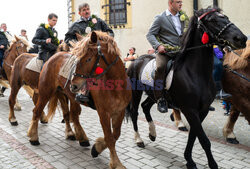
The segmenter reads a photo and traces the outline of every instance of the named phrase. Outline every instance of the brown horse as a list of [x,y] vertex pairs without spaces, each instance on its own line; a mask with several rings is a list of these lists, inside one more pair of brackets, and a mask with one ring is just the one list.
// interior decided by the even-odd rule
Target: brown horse
[[229,68],[236,71],[240,74],[244,76],[248,79],[250,79],[250,41],[247,41],[247,45],[245,49],[232,52],[232,51],[225,50],[225,57],[224,55],[225,60],[224,60],[223,64],[229,66],[225,70],[223,76],[222,82],[224,90],[232,95],[232,97],[229,101],[233,104],[232,105],[228,119],[223,129],[223,134],[226,139],[229,143],[237,144],[239,143],[236,138],[236,137],[233,132],[234,126],[236,121],[237,121],[240,111],[244,116],[250,125],[250,81],[248,81],[233,73],[228,69]]
[[[75,101],[75,95],[70,92],[69,85],[70,85],[68,82],[66,87],[64,87],[68,79],[58,75],[63,64],[68,62],[68,59],[72,56],[68,53],[64,52],[58,52],[49,59],[44,65],[42,70],[40,74],[40,79],[38,73],[35,75],[27,70],[22,70],[31,75],[36,76],[36,84],[35,88],[40,89],[35,91],[38,93],[39,92],[39,98],[37,94],[36,100],[37,101],[36,106],[33,111],[33,116],[31,124],[28,131],[28,135],[30,138],[30,144],[35,145],[41,144],[39,142],[37,129],[39,120],[42,116],[43,109],[49,101],[50,103],[50,110],[47,116],[51,117],[54,115],[55,111],[54,111],[57,105],[57,100],[61,101],[61,105],[63,112],[63,117],[66,123],[66,127],[65,131],[66,133],[66,137],[73,137],[73,134],[79,142],[81,146],[85,147],[90,145],[88,138],[85,133],[79,122],[79,117],[81,110],[80,104]],[[69,119],[73,120],[75,131],[75,135],[71,128],[69,123]],[[68,98],[70,101],[70,111],[68,105]],[[39,78],[39,83],[37,82]]]
[[[13,64],[16,58],[21,54],[27,52],[29,46],[28,42],[24,39],[23,38],[19,38],[15,36],[15,38],[12,42],[9,49],[5,52],[5,56],[3,62],[3,71],[4,71],[3,75],[3,79],[0,80],[1,86],[2,84],[5,88],[9,88],[9,82],[11,74],[11,69],[12,71]],[[31,97],[33,93],[31,89],[26,86],[24,87],[27,92]],[[17,102],[15,106],[15,110],[21,110],[21,107],[17,100]],[[10,121],[12,120],[10,119],[9,119]]]
[[125,113],[125,109],[131,99],[131,94],[130,83],[127,82],[128,78],[122,61],[120,58],[120,52],[113,38],[102,32],[92,32],[88,38],[83,40],[73,49],[72,53],[78,57],[76,64],[74,75],[71,82],[71,91],[75,93],[83,89],[84,85],[88,86],[96,108],[98,113],[104,134],[104,138],[100,137],[98,138],[92,148],[92,156],[97,157],[104,149],[108,148],[110,151],[110,168],[126,168],[121,163],[117,155],[115,148],[115,144],[120,135],[121,126]]

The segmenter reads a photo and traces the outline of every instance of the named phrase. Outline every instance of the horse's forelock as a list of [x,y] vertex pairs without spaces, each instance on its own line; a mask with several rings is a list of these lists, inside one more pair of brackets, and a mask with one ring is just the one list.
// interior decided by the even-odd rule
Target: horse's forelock
[[[97,33],[98,41],[99,39],[100,43],[104,43],[107,44],[107,48],[108,53],[114,55],[119,55],[120,57],[120,51],[118,47],[116,42],[115,42],[113,37],[109,36],[107,33],[98,31],[95,31],[96,35]],[[88,35],[76,44],[71,53],[79,58],[81,58],[86,55],[87,51],[87,49],[91,47],[93,44],[92,42],[91,44],[90,34],[88,34]]]

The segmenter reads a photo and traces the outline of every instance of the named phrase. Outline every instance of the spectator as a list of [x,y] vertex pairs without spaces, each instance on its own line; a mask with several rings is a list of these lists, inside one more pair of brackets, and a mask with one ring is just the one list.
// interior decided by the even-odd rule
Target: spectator
[[124,58],[125,64],[125,69],[127,69],[130,65],[132,62],[133,61],[139,56],[135,53],[136,49],[133,47],[132,46],[129,50],[129,53],[128,53],[126,58]]

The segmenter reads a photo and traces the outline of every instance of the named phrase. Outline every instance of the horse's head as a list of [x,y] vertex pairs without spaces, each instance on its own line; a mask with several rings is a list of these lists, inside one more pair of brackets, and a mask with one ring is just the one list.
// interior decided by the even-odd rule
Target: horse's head
[[85,38],[78,42],[72,51],[72,54],[77,57],[74,67],[73,74],[71,81],[71,92],[77,92],[84,87],[88,79],[96,79],[103,78],[113,65],[118,61],[120,54],[119,50],[116,43],[113,38],[105,33],[96,31],[91,33]]
[[7,52],[9,53],[7,54],[13,53],[15,56],[16,57],[22,54],[22,53],[26,53],[27,52],[29,47],[29,43],[25,39],[15,36],[15,38],[12,42],[10,46],[10,47]]
[[200,28],[203,32],[207,32],[210,38],[211,39],[212,39],[214,43],[224,46],[228,45],[232,47],[234,49],[245,48],[246,46],[247,37],[240,31],[238,27],[237,27],[232,23],[230,21],[226,15],[222,14],[220,9],[218,8],[213,9],[209,8],[205,9],[202,9],[197,12],[196,12],[195,16],[198,21],[198,28]]

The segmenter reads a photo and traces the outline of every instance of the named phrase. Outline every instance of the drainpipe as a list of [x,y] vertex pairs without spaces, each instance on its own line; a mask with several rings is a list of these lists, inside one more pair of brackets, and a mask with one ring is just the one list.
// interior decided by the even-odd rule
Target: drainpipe
[[218,0],[213,0],[213,6],[216,7],[214,6],[218,7]]
[[194,0],[193,3],[193,11],[197,11],[198,9],[198,0]]

